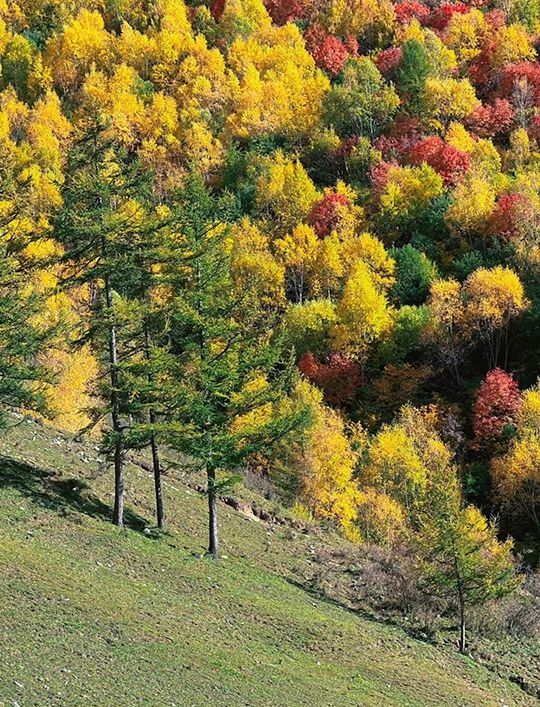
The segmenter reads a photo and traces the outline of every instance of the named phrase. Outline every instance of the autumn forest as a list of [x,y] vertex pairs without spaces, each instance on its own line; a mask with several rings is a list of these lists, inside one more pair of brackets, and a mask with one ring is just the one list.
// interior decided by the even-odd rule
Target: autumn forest
[[535,630],[540,634],[540,169],[540,7],[535,0],[215,0],[0,0],[0,428],[9,428],[21,412],[67,433],[95,440],[109,473],[112,522],[123,527],[130,497],[125,488],[125,463],[131,454],[144,454],[154,479],[156,528],[166,533],[168,508],[162,485],[165,455],[203,475],[208,509],[208,554],[217,560],[228,545],[220,530],[219,499],[237,484],[246,484],[302,520],[329,528],[352,546],[380,548],[395,566],[408,567],[425,596],[440,597],[439,612],[457,618],[459,649],[466,651],[469,612],[510,601],[536,612]]

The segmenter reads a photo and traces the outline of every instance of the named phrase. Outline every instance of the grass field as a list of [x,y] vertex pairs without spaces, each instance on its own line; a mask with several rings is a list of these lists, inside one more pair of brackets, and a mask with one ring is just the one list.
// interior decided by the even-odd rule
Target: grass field
[[60,705],[69,707],[198,705],[421,706],[535,705],[539,703],[512,683],[450,649],[416,641],[397,628],[364,618],[336,604],[313,596],[299,586],[314,547],[322,541],[320,533],[302,533],[282,525],[268,525],[221,505],[222,558],[217,564],[203,557],[205,536],[205,499],[184,484],[181,474],[168,476],[165,491],[170,532],[161,536],[152,530],[151,479],[138,465],[128,467],[129,529],[119,530],[110,525],[110,475],[97,474],[96,451],[91,443],[79,444],[62,434],[25,420],[0,442],[0,694],[0,705],[26,707]]

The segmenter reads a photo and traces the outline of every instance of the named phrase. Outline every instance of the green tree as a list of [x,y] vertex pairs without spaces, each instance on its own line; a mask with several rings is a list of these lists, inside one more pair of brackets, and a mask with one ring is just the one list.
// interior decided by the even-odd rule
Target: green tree
[[132,316],[128,314],[126,297],[135,286],[133,282],[142,272],[131,267],[138,252],[142,233],[145,229],[139,205],[141,195],[147,187],[147,176],[136,161],[120,149],[108,135],[106,125],[101,119],[89,117],[81,123],[79,136],[68,157],[65,185],[63,191],[63,206],[55,222],[55,233],[65,250],[64,259],[72,272],[67,284],[84,282],[91,284],[94,294],[87,335],[81,341],[93,340],[103,365],[102,390],[104,403],[96,412],[96,420],[111,415],[111,429],[104,434],[105,448],[113,454],[115,479],[115,494],[113,522],[122,527],[124,516],[124,461],[126,449],[129,410],[123,409],[125,391],[122,370],[131,355],[138,350],[130,347]]
[[46,372],[43,367],[36,363],[38,355],[43,349],[48,333],[45,329],[33,323],[33,316],[41,312],[41,299],[36,295],[24,295],[26,273],[20,271],[16,260],[9,254],[5,243],[0,243],[0,429],[6,425],[5,410],[11,408],[20,408],[44,411],[46,406],[46,400],[42,384],[46,378]]
[[230,255],[226,244],[227,222],[231,216],[231,199],[214,197],[199,177],[193,176],[188,181],[177,203],[178,233],[176,254],[169,264],[170,287],[173,294],[167,312],[170,322],[171,351],[175,359],[170,373],[177,387],[169,430],[170,444],[200,463],[206,471],[209,513],[209,555],[218,558],[217,496],[221,486],[216,474],[237,468],[254,452],[268,450],[279,440],[303,424],[308,412],[286,410],[281,407],[294,379],[293,367],[284,354],[279,338],[274,334],[275,313],[271,307],[262,308],[257,294],[245,287],[238,292],[231,274]]
[[408,244],[404,247],[390,250],[390,254],[396,263],[396,283],[391,291],[402,305],[419,305],[424,303],[428,297],[431,283],[438,275],[436,267],[425,254]]
[[23,251],[33,237],[33,233],[20,233],[17,227],[27,205],[26,185],[16,180],[11,156],[2,150],[0,156],[0,199],[3,205],[3,212],[0,224],[0,429],[6,425],[6,410],[18,408],[46,412],[46,396],[43,384],[50,379],[44,367],[39,364],[39,356],[54,333],[53,328],[41,322],[40,316],[43,311],[43,297],[29,285],[33,276],[24,260]]
[[430,63],[428,54],[424,47],[416,40],[412,39],[405,42],[402,48],[402,58],[396,79],[397,86],[401,96],[405,98],[409,110],[414,113],[419,113],[422,108],[422,101],[425,89],[425,84],[430,72]]
[[459,650],[465,653],[467,612],[471,607],[483,605],[489,600],[503,597],[513,591],[520,584],[515,574],[512,552],[513,544],[511,539],[501,543],[497,538],[497,529],[494,523],[489,523],[475,506],[463,506],[457,478],[438,480],[429,493],[429,506],[424,515],[419,537],[424,579],[430,589],[456,601],[458,608],[460,633]]
[[325,117],[327,124],[332,125],[341,136],[363,135],[373,139],[382,133],[397,111],[400,101],[392,85],[387,84],[374,63],[366,56],[347,63],[343,71],[343,78],[341,83],[332,87],[325,97],[324,102]]

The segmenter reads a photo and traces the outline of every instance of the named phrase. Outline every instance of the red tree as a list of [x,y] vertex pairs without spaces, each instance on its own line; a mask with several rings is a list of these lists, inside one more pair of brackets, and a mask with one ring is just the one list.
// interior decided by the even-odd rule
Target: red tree
[[211,7],[211,12],[215,20],[219,20],[223,13],[226,0],[215,0]]
[[511,240],[519,235],[520,226],[525,220],[530,220],[532,215],[532,204],[530,200],[527,196],[517,193],[508,193],[500,196],[499,200],[490,220],[489,229],[491,234]]
[[512,128],[515,117],[514,111],[509,101],[505,99],[496,98],[491,105],[482,105],[475,109],[466,120],[468,125],[479,137],[492,137],[498,134],[506,132]]
[[358,389],[362,383],[362,376],[361,369],[358,363],[346,355],[342,354],[332,354],[323,362],[318,362],[312,352],[307,352],[300,360],[298,364],[299,368],[304,375],[322,391],[326,402],[331,405],[338,407],[345,406],[353,402]]
[[409,154],[409,162],[414,165],[418,165],[422,163],[426,163],[435,169],[443,178],[446,184],[455,184],[463,175],[469,167],[470,163],[470,158],[468,154],[446,143],[440,137],[432,136],[424,139],[414,145]]
[[430,25],[435,29],[441,31],[445,29],[452,16],[457,13],[465,14],[470,11],[470,7],[462,3],[443,3],[435,10],[431,18]]
[[521,394],[517,384],[512,375],[507,373],[500,368],[496,368],[487,374],[477,393],[473,410],[473,417],[474,447],[479,448],[493,448],[500,442],[506,426],[514,424],[521,400]]
[[485,13],[485,18],[493,31],[499,29],[505,25],[507,21],[506,13],[501,9],[494,9]]
[[540,105],[540,67],[537,63],[527,62],[521,62],[516,64],[512,64],[505,67],[500,78],[499,89],[502,96],[511,98],[517,83],[521,80],[526,79],[527,83],[531,89],[534,101],[536,105]]
[[397,19],[400,24],[408,24],[411,20],[416,18],[418,21],[422,23],[427,21],[430,15],[430,9],[423,4],[414,0],[397,3],[394,7]]
[[340,218],[340,212],[342,208],[350,208],[351,204],[347,198],[341,194],[335,193],[329,193],[324,196],[312,209],[308,217],[308,223],[312,226],[319,238],[324,238],[329,235],[338,226]]
[[319,24],[313,24],[307,30],[304,35],[307,47],[314,59],[317,66],[325,71],[329,76],[333,77],[340,73],[350,54],[354,54],[358,47],[353,42],[349,42],[349,48],[338,38],[327,33],[325,29]]
[[281,25],[285,24],[288,22],[304,18],[306,13],[307,0],[265,0],[265,5],[272,19],[276,24]]
[[402,49],[399,47],[391,47],[382,51],[381,51],[377,57],[376,62],[377,67],[382,74],[387,77],[393,75],[401,63],[402,55]]
[[388,174],[391,168],[394,167],[399,166],[396,161],[388,162],[383,160],[371,169],[372,195],[375,201],[379,201],[378,200],[385,189],[388,181]]

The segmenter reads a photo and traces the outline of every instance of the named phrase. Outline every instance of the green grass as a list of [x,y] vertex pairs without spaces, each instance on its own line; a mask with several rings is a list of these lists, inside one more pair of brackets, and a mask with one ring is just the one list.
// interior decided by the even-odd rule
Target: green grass
[[4,436],[0,446],[0,619],[0,705],[41,706],[222,705],[420,706],[427,705],[532,705],[538,703],[514,685],[451,650],[416,641],[397,628],[363,618],[340,606],[313,596],[299,586],[308,569],[313,548],[329,539],[315,528],[304,534],[279,525],[267,525],[220,505],[223,558],[217,564],[203,557],[205,534],[205,500],[183,483],[182,475],[168,476],[165,491],[170,533],[161,536],[151,530],[151,478],[136,465],[128,468],[129,529],[121,531],[109,525],[111,474],[96,476],[96,453],[91,444],[77,444],[64,435],[27,421]]

